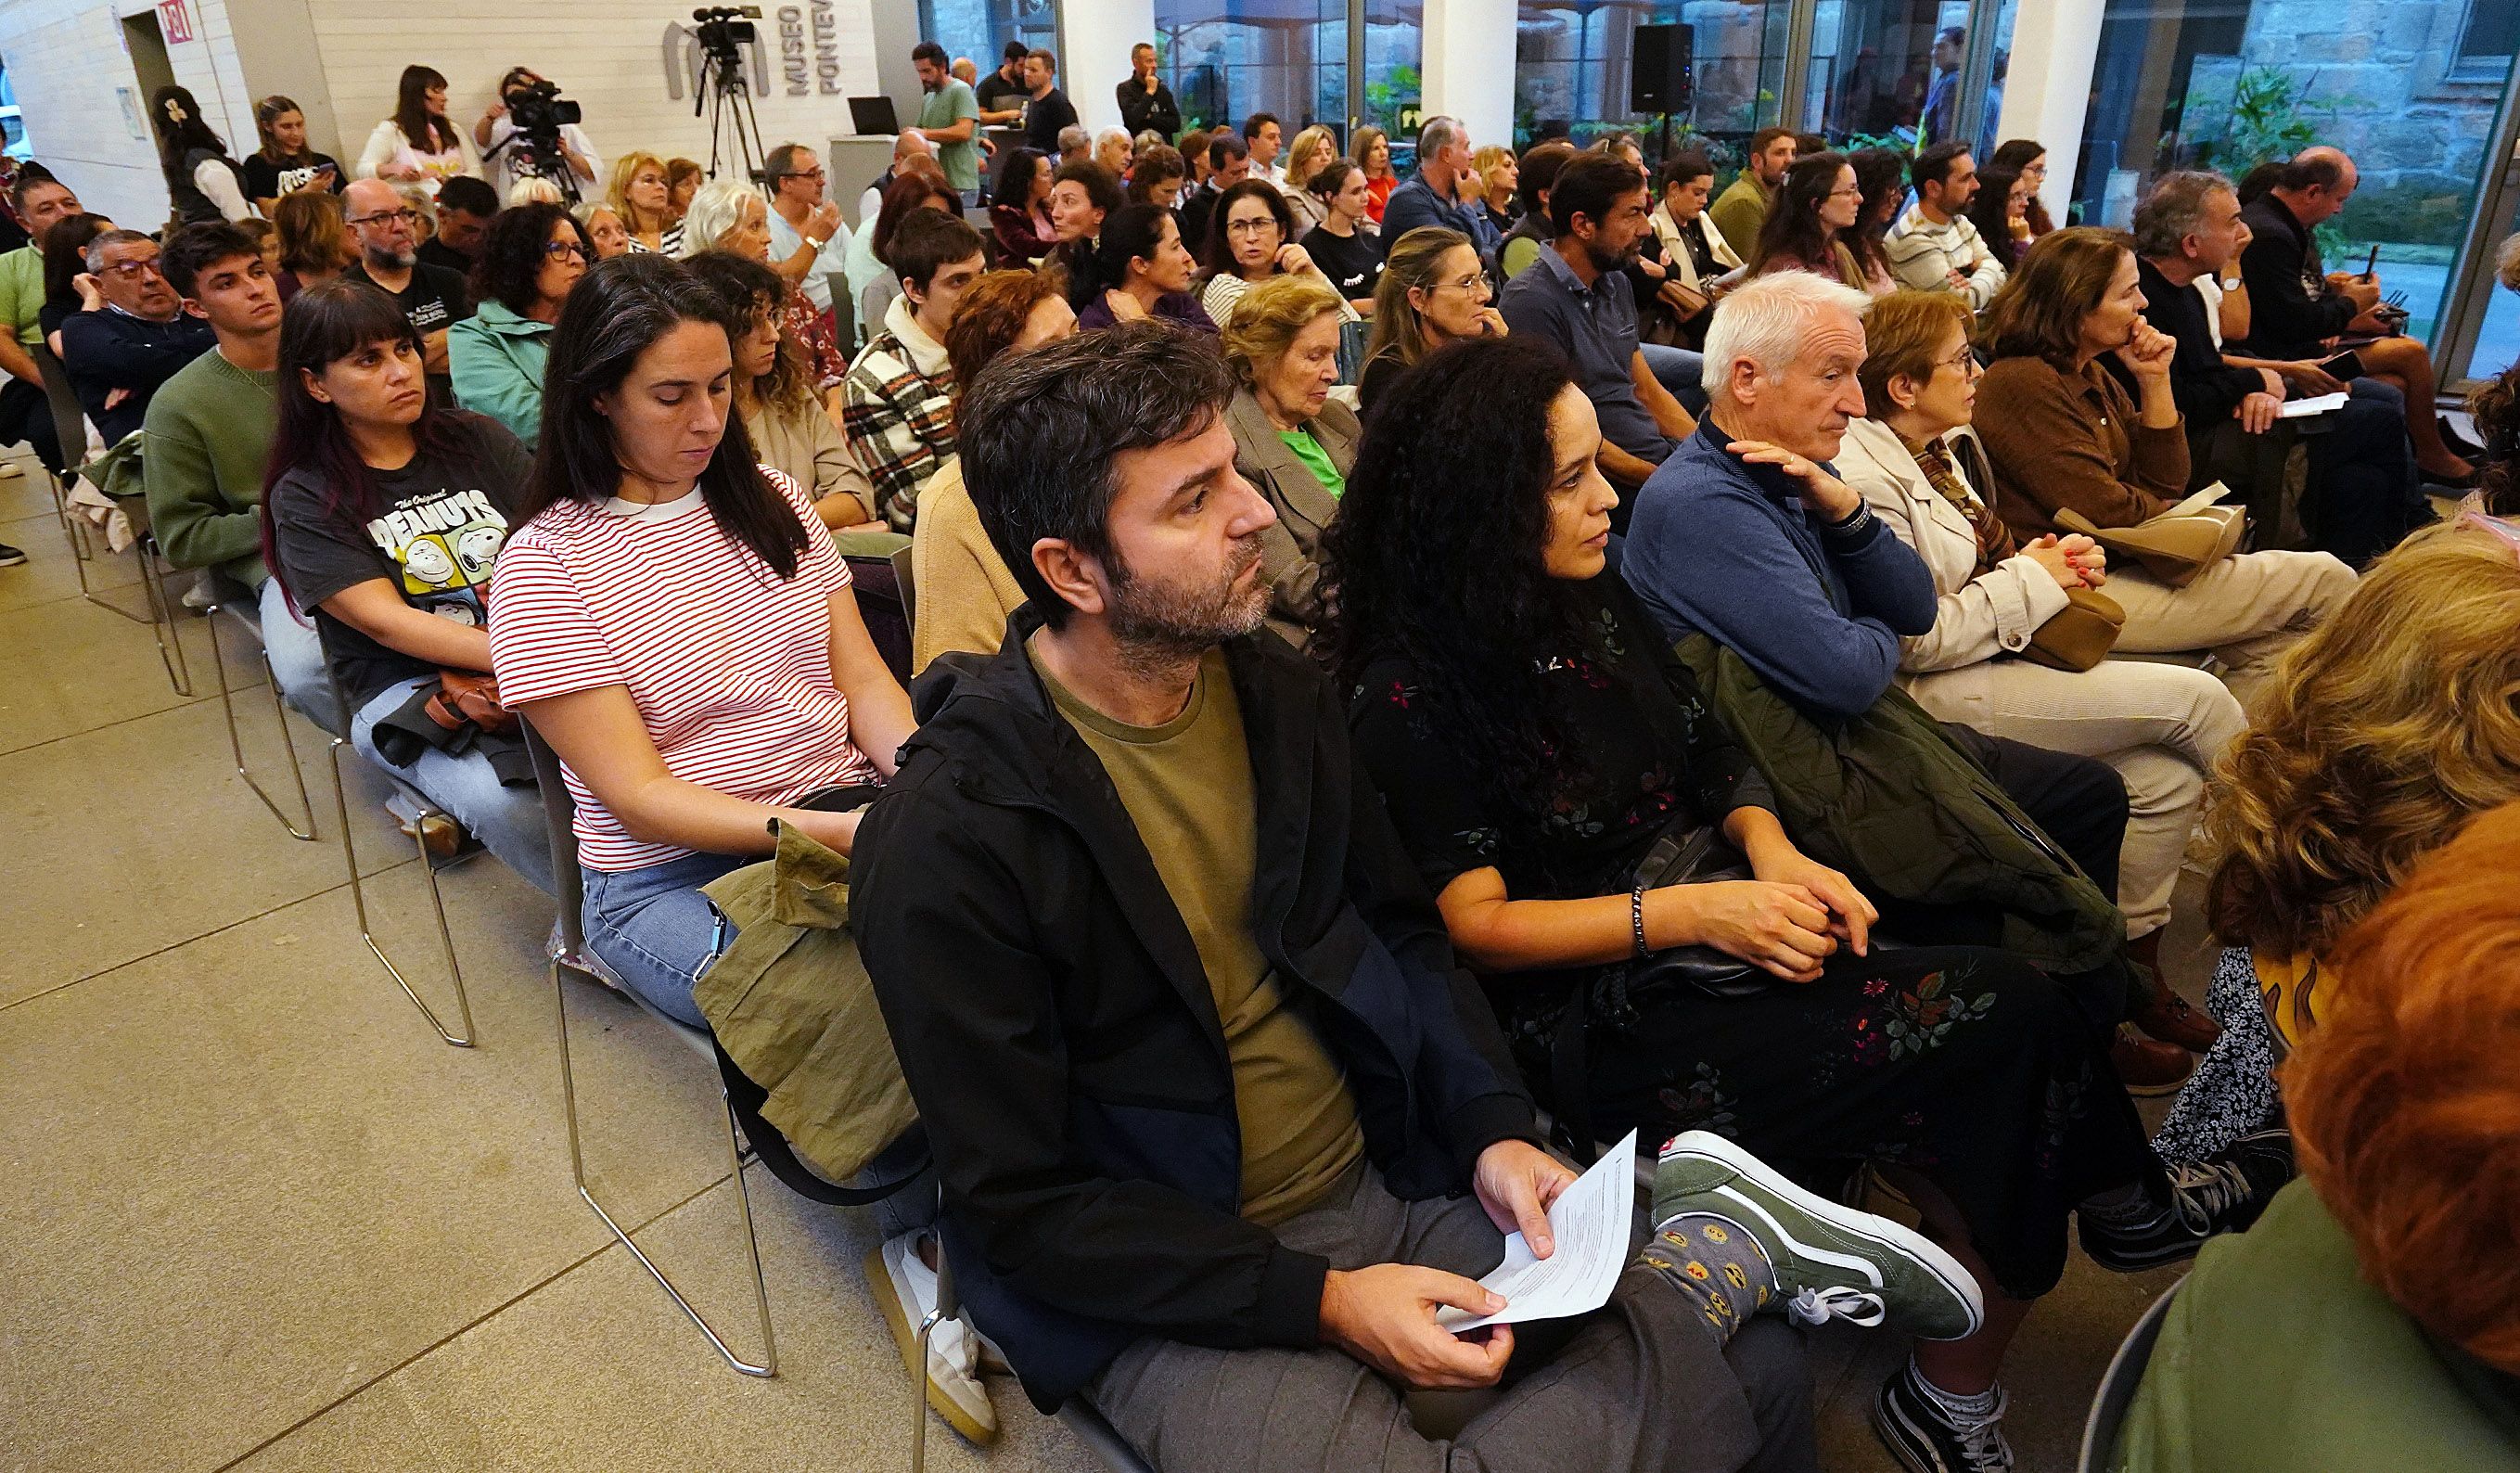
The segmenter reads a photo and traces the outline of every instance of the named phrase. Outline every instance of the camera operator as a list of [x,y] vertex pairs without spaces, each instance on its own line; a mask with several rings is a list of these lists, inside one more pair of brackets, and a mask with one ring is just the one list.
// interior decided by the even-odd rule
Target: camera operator
[[473,140],[482,153],[483,167],[498,199],[504,201],[517,178],[529,175],[550,178],[573,198],[598,181],[598,152],[590,137],[573,118],[576,104],[560,102],[557,87],[527,67],[515,67],[501,78],[496,98],[473,126]]

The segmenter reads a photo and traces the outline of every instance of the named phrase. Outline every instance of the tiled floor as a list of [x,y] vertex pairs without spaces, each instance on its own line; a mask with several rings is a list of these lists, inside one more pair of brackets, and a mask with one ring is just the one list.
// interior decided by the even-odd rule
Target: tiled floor
[[[770,1382],[734,1376],[572,1193],[562,1127],[551,984],[538,957],[550,911],[528,886],[487,860],[457,867],[443,879],[481,1044],[469,1051],[438,1044],[358,941],[316,734],[292,720],[317,804],[321,843],[292,841],[233,774],[202,620],[183,621],[198,695],[173,694],[146,629],[83,601],[37,471],[0,481],[0,537],[33,558],[0,581],[0,1102],[1,1466],[40,1473],[379,1470],[893,1469],[907,1466],[911,1393],[858,1266],[874,1235],[864,1216],[803,1203],[758,1170],[749,1174],[783,1368]],[[569,1019],[591,1167],[651,1252],[749,1350],[749,1297],[708,1069],[646,1018],[607,997],[575,991]],[[2080,1264],[2032,1319],[2010,1370],[2013,1438],[2026,1469],[2069,1469],[2089,1393],[2121,1333],[2172,1275],[2120,1278]],[[354,761],[350,818],[382,936],[433,1001],[444,1000],[417,870]],[[1864,1421],[1870,1393],[1902,1353],[1893,1339],[1845,1331],[1815,1340],[1826,1466],[1848,1472],[1890,1468]],[[930,1447],[942,1468],[1088,1469],[1085,1453],[1001,1383],[1002,1443],[978,1455],[937,1424]],[[257,689],[238,708],[259,770],[279,775],[270,711]],[[2202,973],[2191,915],[2169,947],[2191,985]]]

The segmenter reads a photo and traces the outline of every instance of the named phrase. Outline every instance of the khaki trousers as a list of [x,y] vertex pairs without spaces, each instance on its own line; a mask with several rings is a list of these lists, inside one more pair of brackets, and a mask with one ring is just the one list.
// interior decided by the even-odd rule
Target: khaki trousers
[[2209,567],[2183,588],[2172,589],[2132,566],[2111,568],[2103,592],[2123,607],[2128,618],[2116,647],[2120,653],[2211,651],[2223,668],[2223,677],[2245,709],[2271,678],[2282,654],[2343,603],[2356,585],[2356,574],[2328,553],[2271,551],[2231,556]]
[[2129,814],[2122,843],[2118,898],[2131,937],[2148,934],[2167,922],[2180,866],[2200,812],[2212,764],[2247,725],[2239,703],[2219,679],[2194,667],[2135,660],[2105,660],[2088,672],[2065,672],[2011,657],[1909,678],[1907,691],[1932,716],[1995,736],[2102,761],[2117,771],[2126,786]]

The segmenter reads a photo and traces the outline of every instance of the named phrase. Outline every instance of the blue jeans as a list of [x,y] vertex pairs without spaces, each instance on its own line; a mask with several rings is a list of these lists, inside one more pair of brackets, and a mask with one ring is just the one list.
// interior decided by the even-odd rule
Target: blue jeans
[[1693,417],[1703,417],[1709,401],[1702,383],[1703,355],[1699,351],[1649,343],[1640,343],[1647,366],[1664,388],[1673,394]]
[[327,733],[341,733],[344,724],[331,684],[326,678],[323,650],[314,624],[292,613],[278,578],[266,578],[258,594],[258,613],[266,655],[282,695]]
[[742,857],[698,853],[628,870],[582,870],[582,920],[587,944],[622,983],[663,1014],[696,1028],[708,1026],[691,997],[696,983],[736,933],[699,888],[753,861]]
[[434,688],[439,678],[433,674],[397,682],[369,700],[352,719],[350,736],[353,746],[370,762],[412,787],[454,818],[504,864],[548,895],[557,891],[540,793],[533,786],[510,787],[501,783],[488,758],[479,753],[453,754],[428,747],[409,768],[386,761],[374,743],[374,727],[423,689]]

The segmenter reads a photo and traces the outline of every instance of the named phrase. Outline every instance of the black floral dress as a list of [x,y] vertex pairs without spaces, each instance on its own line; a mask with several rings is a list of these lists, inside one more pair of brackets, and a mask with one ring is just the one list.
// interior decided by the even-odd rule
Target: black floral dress
[[[1690,1128],[1725,1133],[1822,1191],[1838,1187],[1861,1161],[1905,1165],[1952,1198],[2004,1294],[2027,1299],[2052,1288],[2063,1271],[2067,1214],[2077,1202],[2159,1173],[2136,1112],[2095,1043],[2096,1031],[2063,988],[2007,953],[1970,946],[1883,950],[1864,959],[1841,950],[1810,985],[1774,980],[1748,997],[1723,998],[1682,986],[1635,998],[1633,1016],[1590,1023],[1586,1069],[1597,1134],[1611,1139],[1637,1127],[1650,1143]],[[1596,581],[1600,606],[1582,644],[1546,661],[1542,679],[1561,739],[1582,749],[1567,769],[1588,775],[1557,794],[1536,844],[1509,846],[1414,667],[1395,657],[1370,665],[1350,700],[1355,748],[1433,891],[1470,870],[1496,868],[1514,899],[1575,899],[1626,893],[1637,862],[1679,814],[1712,825],[1738,806],[1769,806],[1767,783],[1611,574]],[[1487,988],[1525,1072],[1544,1100],[1551,1096],[1552,1045],[1570,988],[1591,986],[1598,968],[1491,975]]]

